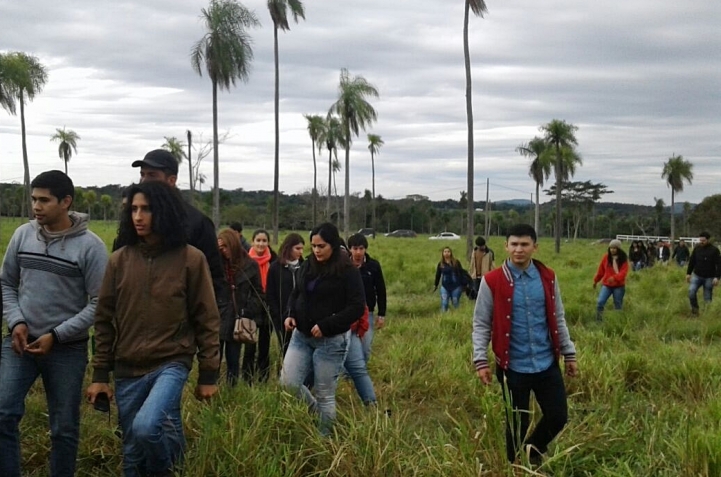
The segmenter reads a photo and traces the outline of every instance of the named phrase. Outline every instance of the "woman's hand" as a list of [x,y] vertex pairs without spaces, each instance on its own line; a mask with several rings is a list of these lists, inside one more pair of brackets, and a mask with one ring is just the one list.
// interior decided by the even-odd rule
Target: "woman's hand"
[[296,328],[296,320],[291,317],[287,317],[284,322],[284,326],[286,331],[291,331]]
[[319,338],[323,337],[323,334],[321,330],[318,325],[315,325],[311,330],[312,337]]

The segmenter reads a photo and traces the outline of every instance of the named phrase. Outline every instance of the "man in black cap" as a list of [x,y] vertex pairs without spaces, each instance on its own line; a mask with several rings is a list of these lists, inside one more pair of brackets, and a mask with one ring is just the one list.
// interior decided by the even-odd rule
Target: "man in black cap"
[[[188,243],[203,252],[209,265],[216,297],[219,307],[226,301],[224,295],[224,274],[220,255],[217,244],[217,239],[213,222],[201,212],[190,204],[183,201],[187,218],[186,230]],[[157,180],[165,182],[174,187],[176,186],[178,170],[178,160],[165,149],[157,149],[148,152],[142,160],[138,160],[132,163],[132,167],[140,167],[140,182]]]

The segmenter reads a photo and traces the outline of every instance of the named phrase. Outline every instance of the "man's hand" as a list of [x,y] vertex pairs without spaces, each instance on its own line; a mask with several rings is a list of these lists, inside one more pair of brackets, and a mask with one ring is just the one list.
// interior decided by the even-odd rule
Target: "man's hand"
[[491,369],[487,367],[488,368],[483,368],[479,370],[477,370],[477,374],[479,378],[483,384],[488,385],[492,384],[492,376]]
[[714,287],[718,285],[719,281],[719,279],[718,278],[714,278],[712,281],[712,284]]
[[199,401],[207,400],[214,396],[218,391],[218,385],[204,385],[198,384],[195,390],[195,395],[196,399],[201,400]]
[[593,288],[596,289],[597,287],[597,282],[594,282],[593,284]]
[[578,374],[578,369],[577,362],[573,361],[569,362],[565,362],[565,372],[566,376],[571,377],[576,377]]
[[375,320],[375,329],[379,329],[378,330],[383,328],[385,323],[385,317],[383,316],[377,316]]
[[108,397],[111,401],[113,397],[113,392],[108,383],[93,383],[86,389],[86,398],[90,404],[94,404],[96,399],[97,395],[103,393],[107,394]]
[[287,317],[284,322],[284,326],[286,331],[291,331],[296,328],[296,322],[294,318],[290,317]]
[[21,357],[27,346],[28,330],[27,325],[23,324],[18,324],[13,328],[12,335],[12,350]]
[[686,275],[686,282],[689,283],[690,283],[691,279],[691,275],[689,274],[690,275]]
[[323,334],[321,330],[318,325],[315,325],[311,330],[312,337],[319,338],[323,337]]
[[47,355],[52,348],[54,343],[54,339],[52,333],[47,333],[42,335],[34,341],[26,345],[25,350],[28,353],[37,356]]

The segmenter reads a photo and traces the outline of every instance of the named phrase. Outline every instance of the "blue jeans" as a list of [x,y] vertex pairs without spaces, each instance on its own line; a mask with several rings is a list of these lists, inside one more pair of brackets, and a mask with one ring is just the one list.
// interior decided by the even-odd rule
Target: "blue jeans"
[[645,263],[642,261],[636,261],[638,262],[633,262],[633,271],[638,271],[644,268],[645,268]]
[[365,359],[364,359],[362,339],[355,333],[351,332],[349,344],[344,366],[346,371],[353,381],[357,392],[362,401],[365,405],[376,404],[376,397],[373,383],[368,373]]
[[371,347],[374,334],[374,312],[369,312],[368,316],[369,324],[369,328],[361,339],[363,356],[367,366],[367,364],[370,358],[371,351]]
[[624,294],[625,296],[625,286],[617,287],[610,287],[603,285],[599,294],[597,305],[597,311],[602,312],[608,299],[613,295],[614,308],[618,310],[622,309]]
[[[311,411],[318,414],[320,418],[320,431],[322,435],[329,435],[336,417],[336,404],[335,395],[337,387],[337,380],[344,363],[348,347],[350,331],[345,333],[328,337],[315,338],[304,334],[296,329],[292,335],[282,368],[280,382],[284,387],[297,391],[298,397],[302,399],[308,404]],[[315,397],[305,385],[305,380],[312,371],[314,386]]]
[[18,426],[25,412],[24,399],[37,378],[41,375],[47,401],[51,440],[50,473],[52,477],[73,476],[75,471],[79,437],[80,409],[84,376],[88,358],[88,347],[85,341],[69,344],[54,344],[48,355],[37,357],[24,353],[21,357],[11,350],[11,336],[7,336],[2,343],[2,358],[0,365],[0,475],[4,477],[20,477],[21,471],[20,439]]
[[697,292],[699,288],[703,287],[703,293],[704,301],[708,303],[712,301],[713,287],[713,277],[709,278],[703,278],[693,274],[692,275],[689,288],[688,295],[692,309],[698,309],[699,307],[697,296]]
[[444,312],[448,310],[449,306],[449,297],[452,302],[454,307],[454,308],[458,308],[460,303],[460,298],[462,294],[463,289],[462,287],[458,287],[449,292],[443,285],[440,289],[441,299],[441,311]]
[[189,370],[181,363],[169,363],[143,376],[134,378],[116,378],[116,396],[120,425],[123,432],[123,472],[125,477],[135,477],[151,473],[159,473],[168,472],[181,460],[185,444],[181,418],[181,400],[183,389],[188,379]]

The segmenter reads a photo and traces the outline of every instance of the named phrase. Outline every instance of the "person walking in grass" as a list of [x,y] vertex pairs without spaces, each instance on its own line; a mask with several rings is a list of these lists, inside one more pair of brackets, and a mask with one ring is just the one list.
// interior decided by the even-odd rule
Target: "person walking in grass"
[[441,308],[442,313],[449,309],[449,301],[453,303],[454,308],[458,308],[460,304],[460,298],[463,292],[465,284],[464,279],[465,272],[460,263],[454,256],[450,247],[445,247],[442,251],[441,259],[437,265],[434,284],[434,292],[437,290],[440,282]]
[[[492,384],[492,374],[487,354],[489,342],[495,355],[497,379],[501,385],[506,406],[506,451],[509,462],[513,463],[522,451],[533,464],[540,464],[549,444],[567,423],[567,396],[559,361],[563,357],[566,376],[577,376],[576,350],[568,330],[558,282],[555,272],[533,257],[538,248],[536,232],[532,226],[518,223],[509,229],[505,245],[508,257],[501,266],[485,275],[482,279],[474,311],[472,336],[474,365],[478,377],[485,386]],[[527,437],[531,393],[532,391],[543,415],[531,434]]]
[[593,288],[596,288],[598,283],[602,282],[602,287],[598,297],[596,316],[597,321],[602,321],[603,310],[608,299],[613,296],[614,306],[616,310],[621,310],[625,293],[625,281],[628,271],[628,260],[626,254],[622,249],[620,240],[615,239],[610,241],[607,252],[602,258],[595,276],[593,280]]
[[680,267],[684,267],[687,263],[689,259],[690,255],[690,251],[688,247],[682,238],[678,243],[673,252],[672,257]]
[[[289,311],[284,323],[286,329],[293,332],[282,369],[280,381],[283,386],[296,392],[320,418],[320,431],[322,435],[329,435],[336,417],[336,399],[337,379],[342,369],[348,348],[351,325],[363,316],[365,308],[365,297],[360,273],[341,252],[341,240],[338,230],[333,224],[323,223],[313,229],[310,236],[312,254],[300,267],[295,288],[289,300]],[[311,373],[313,374],[313,395],[304,383]]]
[[[228,383],[233,387],[236,383],[241,371],[240,366],[240,355],[243,344],[235,339],[234,332],[236,317],[243,317],[250,318],[257,322],[262,321],[264,312],[262,287],[259,267],[257,263],[249,257],[242,245],[237,233],[233,230],[228,228],[221,231],[218,236],[218,245],[223,262],[228,290],[227,294],[230,298],[231,304],[221,316],[220,338],[221,342],[221,354],[225,356],[227,369],[226,378]],[[249,359],[244,359],[242,366],[242,377],[249,385],[253,380],[254,354],[246,353],[250,355]],[[250,347],[256,347],[251,344],[245,344],[245,351]]]
[[494,253],[491,249],[487,247],[485,238],[478,236],[475,241],[475,246],[471,256],[469,269],[470,275],[473,280],[473,285],[476,292],[478,291],[482,277],[494,268]]
[[202,252],[186,243],[184,206],[178,192],[163,182],[151,181],[132,186],[129,195],[129,206],[124,209],[119,228],[119,249],[111,255],[99,295],[95,318],[95,350],[92,381],[85,394],[92,404],[102,393],[112,400],[113,392],[109,384],[111,372],[115,380],[115,398],[123,441],[123,473],[125,477],[152,475],[170,477],[182,458],[185,442],[181,417],[181,399],[196,353],[199,367],[195,397],[202,401],[216,394],[220,361],[219,342],[220,317],[216,306],[212,280],[207,262]]
[[[366,236],[359,233],[348,238],[348,246],[352,262],[359,269],[363,281],[368,311],[368,321],[369,327],[361,339],[364,361],[368,363],[371,352],[371,347],[375,330],[383,328],[385,321],[387,301],[386,287],[381,265],[367,253],[368,243]],[[375,308],[377,304],[378,308],[376,315]]]
[[631,245],[628,255],[628,260],[632,263],[633,271],[638,271],[646,267],[648,259],[647,254],[642,242],[638,240],[634,240]]
[[699,234],[699,243],[693,249],[688,262],[686,280],[689,285],[688,295],[691,307],[691,311],[693,315],[698,315],[699,309],[697,294],[699,288],[703,287],[703,296],[704,302],[709,303],[712,301],[713,287],[717,286],[721,277],[721,257],[718,247],[711,243],[709,232],[703,232]]
[[[246,361],[252,363],[250,368],[253,378],[258,374],[260,382],[265,382],[269,379],[270,365],[270,348],[272,324],[265,301],[265,294],[267,287],[267,278],[271,264],[277,260],[277,256],[269,244],[269,233],[263,229],[253,231],[251,242],[251,248],[248,253],[250,258],[258,264],[260,273],[263,297],[263,311],[258,321],[258,345],[246,345],[246,350],[243,357],[244,367]],[[256,350],[257,352],[257,363],[256,360]]]
[[295,287],[297,280],[297,273],[302,263],[305,243],[304,239],[298,233],[290,233],[284,240],[280,247],[278,260],[271,263],[267,276],[266,299],[275,332],[279,340],[283,359],[286,355],[292,332],[285,330],[283,322],[288,310],[288,304],[290,296]]
[[80,427],[80,409],[83,382],[88,358],[88,331],[91,326],[107,261],[107,250],[102,240],[88,229],[88,215],[70,211],[74,200],[75,190],[72,180],[63,172],[55,170],[41,173],[30,183],[33,214],[35,219],[17,228],[11,238],[4,256],[0,278],[5,318],[10,335],[3,339],[0,367],[0,475],[4,477],[21,477],[21,461],[19,424],[25,412],[25,399],[37,377],[41,375],[48,409],[51,448],[49,473],[41,473],[55,477],[75,475]]

